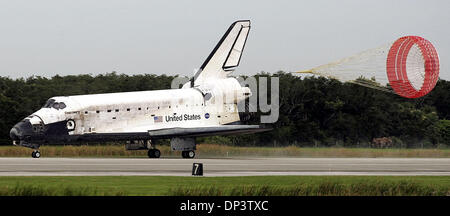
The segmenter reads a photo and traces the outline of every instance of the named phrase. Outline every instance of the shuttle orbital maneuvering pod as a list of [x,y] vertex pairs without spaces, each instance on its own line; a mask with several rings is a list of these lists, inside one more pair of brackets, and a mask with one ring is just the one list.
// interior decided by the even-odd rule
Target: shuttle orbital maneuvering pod
[[115,93],[51,97],[41,109],[22,120],[11,129],[10,136],[14,144],[34,149],[31,157],[40,158],[39,147],[43,144],[66,144],[90,141],[98,142],[109,141],[131,141],[125,145],[128,150],[148,150],[149,158],[159,158],[161,154],[155,146],[155,141],[162,139],[170,139],[171,150],[182,151],[182,158],[194,158],[196,148],[195,137],[204,136],[238,134],[260,132],[270,130],[259,125],[242,125],[237,107],[237,103],[251,96],[251,90],[247,87],[242,87],[237,79],[228,76],[239,64],[250,28],[250,20],[235,21],[229,28],[193,78],[180,89]]

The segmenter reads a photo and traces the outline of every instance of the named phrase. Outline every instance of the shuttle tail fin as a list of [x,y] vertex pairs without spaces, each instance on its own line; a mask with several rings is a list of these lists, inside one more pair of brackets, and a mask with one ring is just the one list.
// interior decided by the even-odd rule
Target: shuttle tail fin
[[230,73],[239,65],[242,54],[247,38],[250,28],[250,20],[240,20],[242,21],[237,21],[232,24],[223,36],[219,42],[196,73],[193,78],[191,82],[191,86],[197,85],[204,82],[208,79],[216,79],[225,78]]

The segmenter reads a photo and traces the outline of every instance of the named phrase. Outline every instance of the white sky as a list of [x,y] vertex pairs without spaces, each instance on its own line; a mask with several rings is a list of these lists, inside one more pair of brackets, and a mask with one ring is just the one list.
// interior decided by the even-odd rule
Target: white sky
[[448,63],[450,59],[450,1],[382,0],[373,1],[353,0],[319,1],[247,1],[231,0],[223,1],[201,0],[182,1],[114,0],[79,0],[75,1],[57,0],[23,1],[0,0],[0,76],[8,76],[14,78],[36,75],[50,77],[55,75],[82,74],[96,74],[114,71],[127,74],[173,74],[192,75],[194,69],[199,67],[232,22],[239,19],[251,19],[252,26],[241,64],[236,73],[250,75],[261,71],[274,72],[281,70],[292,71],[309,68],[323,64],[372,48],[391,42],[404,35],[419,35],[431,41],[437,49],[440,56],[441,70],[441,78],[450,80]]

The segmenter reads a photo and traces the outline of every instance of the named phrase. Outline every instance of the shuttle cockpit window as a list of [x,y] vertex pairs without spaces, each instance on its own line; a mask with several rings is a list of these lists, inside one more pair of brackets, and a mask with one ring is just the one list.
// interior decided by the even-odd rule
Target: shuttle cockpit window
[[66,104],[63,102],[57,102],[53,99],[49,99],[43,107],[44,108],[52,108],[57,109],[57,110],[66,108]]
[[59,102],[55,102],[52,106],[53,108],[57,109],[57,110],[66,108],[66,107],[65,103],[61,102],[57,103]]
[[59,105],[59,109],[63,109],[66,108],[66,104],[64,102],[60,102]]
[[55,102],[55,100],[53,99],[49,99],[45,104],[43,107],[44,108],[51,108]]

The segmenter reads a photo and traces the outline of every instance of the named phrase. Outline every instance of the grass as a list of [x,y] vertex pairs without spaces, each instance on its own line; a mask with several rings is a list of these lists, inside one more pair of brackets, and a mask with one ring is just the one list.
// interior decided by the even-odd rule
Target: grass
[[[338,148],[334,147],[328,148],[302,148],[294,146],[282,147],[240,147],[212,144],[197,144],[196,157],[200,158],[215,157],[368,157],[372,158],[379,157],[406,157],[429,158],[446,158],[450,157],[450,149],[382,149],[360,148]],[[147,151],[126,151],[124,145],[83,145],[79,146],[42,146],[40,149],[42,157],[147,157]],[[0,157],[31,157],[31,149],[14,146],[0,146]],[[180,157],[180,152],[170,151],[170,146],[158,146],[162,153],[163,157]]]
[[186,177],[142,176],[81,176],[57,177],[37,176],[35,177],[0,177],[0,195],[53,196],[81,195],[86,196],[97,195],[104,196],[127,195],[150,196],[154,195],[165,196],[177,195],[184,196],[209,196],[213,195],[252,196],[284,196],[288,195],[301,196],[384,196],[450,196],[450,177],[444,176],[315,176],[264,176],[242,177]]
[[114,191],[98,190],[98,187],[86,186],[78,186],[50,185],[52,186],[17,183],[16,185],[12,186],[6,186],[0,187],[0,196],[123,196],[127,194],[120,190]]

